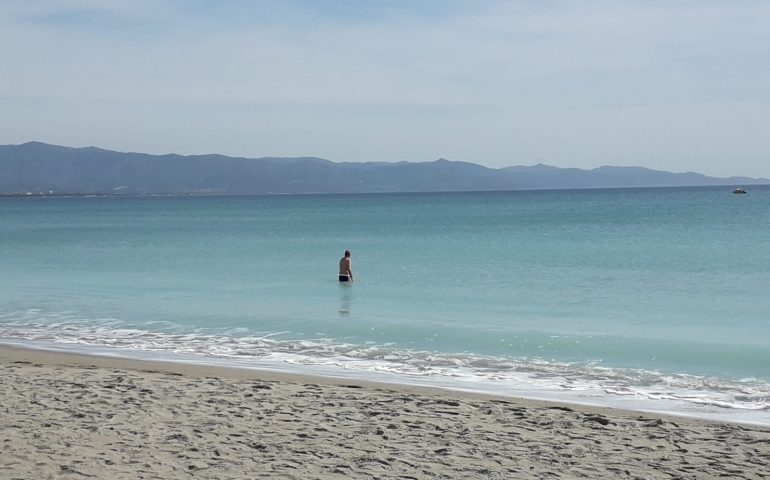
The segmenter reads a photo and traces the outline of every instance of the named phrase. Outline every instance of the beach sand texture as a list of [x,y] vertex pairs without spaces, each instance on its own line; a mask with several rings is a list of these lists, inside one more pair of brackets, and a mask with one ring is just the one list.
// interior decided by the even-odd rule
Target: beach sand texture
[[712,422],[639,413],[409,387],[200,366],[93,357],[0,347],[0,426],[0,479],[90,478],[108,479],[158,479],[181,478],[389,479],[430,478],[469,479],[589,478],[641,479],[770,478],[770,428]]

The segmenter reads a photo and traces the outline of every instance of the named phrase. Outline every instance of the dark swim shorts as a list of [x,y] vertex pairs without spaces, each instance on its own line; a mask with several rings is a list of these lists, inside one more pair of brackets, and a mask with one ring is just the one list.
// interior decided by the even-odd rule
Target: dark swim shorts
[[349,276],[345,275],[339,275],[339,281],[342,282],[348,282],[349,280]]

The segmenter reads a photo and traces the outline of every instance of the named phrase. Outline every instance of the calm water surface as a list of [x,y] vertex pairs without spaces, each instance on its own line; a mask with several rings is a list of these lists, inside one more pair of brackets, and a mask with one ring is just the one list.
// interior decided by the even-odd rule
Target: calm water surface
[[[470,193],[231,197],[78,198],[0,198],[0,269],[0,339],[5,342],[106,354],[288,370],[581,402],[770,424],[770,188],[754,186],[747,195],[732,195],[729,188],[643,189]],[[337,261],[345,249],[351,249],[356,280],[351,286],[337,283]]]

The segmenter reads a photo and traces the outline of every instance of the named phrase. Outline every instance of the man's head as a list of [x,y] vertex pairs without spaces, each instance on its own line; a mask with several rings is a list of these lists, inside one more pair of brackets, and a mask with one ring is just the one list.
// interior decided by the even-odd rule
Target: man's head
[[345,250],[344,255],[344,257],[348,258],[352,255],[351,254],[349,250]]

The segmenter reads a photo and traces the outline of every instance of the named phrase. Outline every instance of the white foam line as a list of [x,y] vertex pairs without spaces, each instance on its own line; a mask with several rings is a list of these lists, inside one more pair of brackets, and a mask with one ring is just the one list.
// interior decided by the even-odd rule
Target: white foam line
[[209,334],[203,328],[192,332],[161,333],[120,327],[111,319],[98,324],[67,321],[53,324],[24,321],[0,323],[0,336],[5,337],[5,342],[56,350],[130,358],[149,358],[203,364],[296,372],[298,366],[305,373],[329,376],[432,386],[466,391],[598,405],[766,425],[770,424],[770,383],[762,380],[730,381],[686,375],[662,375],[658,372],[613,369],[596,365],[576,365],[525,359],[514,359],[393,349],[374,345],[335,344],[329,340],[282,341],[279,334],[238,338]]

